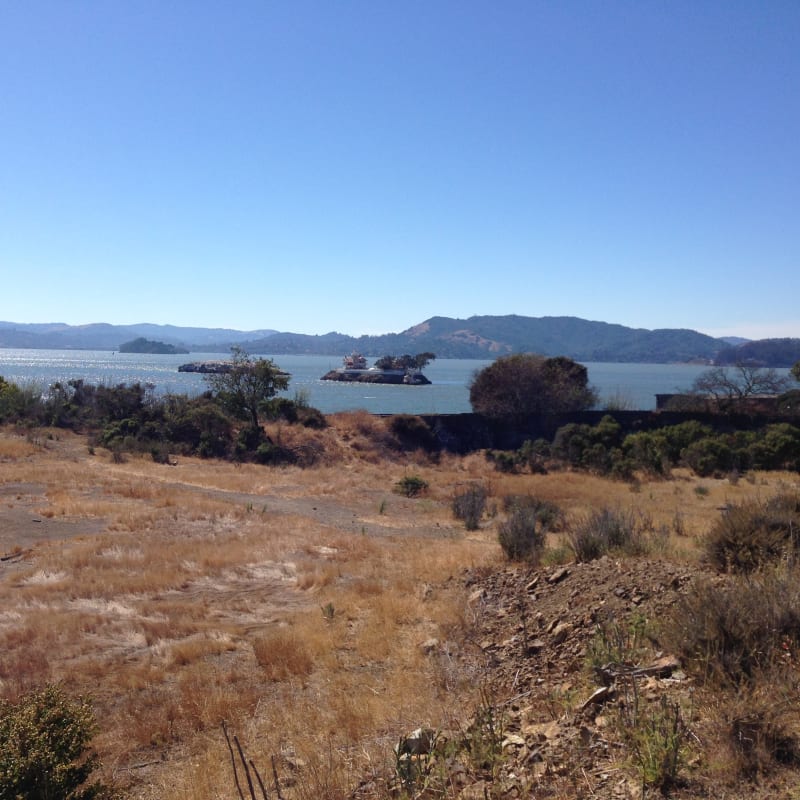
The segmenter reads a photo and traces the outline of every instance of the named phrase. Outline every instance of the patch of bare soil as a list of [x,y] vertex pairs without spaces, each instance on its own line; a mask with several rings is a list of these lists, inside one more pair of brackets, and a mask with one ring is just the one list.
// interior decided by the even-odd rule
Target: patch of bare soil
[[26,482],[0,484],[0,564],[8,565],[16,562],[32,547],[42,542],[70,538],[76,536],[99,532],[104,528],[104,523],[98,520],[76,519],[49,517],[41,515],[41,507],[46,504],[46,487],[41,484]]

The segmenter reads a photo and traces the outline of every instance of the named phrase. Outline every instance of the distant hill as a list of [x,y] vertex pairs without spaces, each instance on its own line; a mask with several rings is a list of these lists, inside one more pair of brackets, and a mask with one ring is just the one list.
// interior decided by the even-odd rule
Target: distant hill
[[508,315],[504,316],[474,316],[467,319],[433,317],[400,333],[354,337],[339,332],[311,335],[265,330],[245,332],[227,329],[188,328],[146,324],[123,326],[100,324],[70,326],[58,323],[29,325],[0,322],[0,347],[116,350],[120,342],[139,337],[153,339],[198,352],[228,352],[232,344],[238,344],[251,353],[273,355],[291,354],[344,355],[355,350],[369,356],[379,357],[386,354],[432,352],[441,358],[490,359],[507,353],[536,352],[548,356],[565,355],[580,361],[649,363],[691,362],[710,363],[728,343],[692,330],[680,329],[639,329],[573,317],[530,317]]
[[267,337],[277,331],[266,329],[245,332],[231,329],[186,327],[145,323],[130,325],[114,325],[99,323],[77,326],[72,326],[61,323],[27,324],[0,321],[0,347],[11,348],[116,350],[121,342],[142,337],[156,340],[195,352],[225,352],[233,345],[249,339]]
[[676,362],[710,362],[725,343],[696,331],[667,329],[657,330],[633,329],[620,325],[589,321],[574,317],[535,317],[509,316],[476,316],[465,320],[442,317],[434,317],[401,333],[378,336],[350,337],[340,333],[330,333],[320,336],[280,333],[263,340],[247,341],[242,345],[253,352],[318,354],[322,355],[343,354],[355,350],[371,356],[402,353],[433,352],[440,358],[488,359],[514,352],[536,352],[547,356],[566,355],[580,361],[637,362],[663,363]]
[[722,348],[715,359],[715,364],[720,365],[749,364],[757,366],[772,367],[790,367],[800,361],[800,338],[776,338],[753,341],[748,341],[738,346]]

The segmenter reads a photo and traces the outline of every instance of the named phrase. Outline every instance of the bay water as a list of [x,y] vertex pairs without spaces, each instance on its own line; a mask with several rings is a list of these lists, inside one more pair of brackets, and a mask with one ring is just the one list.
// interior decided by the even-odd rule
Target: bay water
[[[470,412],[468,385],[474,373],[492,360],[436,359],[423,370],[433,384],[425,386],[404,386],[321,381],[321,375],[341,365],[341,359],[333,356],[297,355],[273,355],[265,353],[252,355],[272,358],[279,367],[291,374],[288,398],[301,391],[311,404],[325,413],[361,409],[374,413],[445,414]],[[197,395],[208,389],[204,375],[178,372],[179,366],[190,361],[220,360],[226,357],[218,353],[197,353],[178,355],[133,354],[104,351],[0,349],[0,375],[8,381],[45,390],[53,383],[81,379],[90,384],[114,385],[124,383],[152,384],[157,394],[171,393]],[[586,363],[590,382],[598,392],[601,408],[610,404],[625,408],[646,410],[655,408],[655,394],[686,390],[707,366],[688,364],[632,364]]]

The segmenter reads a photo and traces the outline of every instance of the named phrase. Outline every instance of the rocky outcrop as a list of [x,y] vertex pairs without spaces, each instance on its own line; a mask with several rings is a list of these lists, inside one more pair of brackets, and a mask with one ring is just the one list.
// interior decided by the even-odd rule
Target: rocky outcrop
[[205,361],[203,362],[192,362],[178,366],[178,372],[200,373],[207,374],[223,374],[231,371],[232,366],[230,362],[220,361]]
[[336,369],[330,371],[321,377],[321,380],[375,384],[410,385],[428,385],[432,382],[420,373],[405,373],[396,370],[384,371],[374,370],[352,371]]

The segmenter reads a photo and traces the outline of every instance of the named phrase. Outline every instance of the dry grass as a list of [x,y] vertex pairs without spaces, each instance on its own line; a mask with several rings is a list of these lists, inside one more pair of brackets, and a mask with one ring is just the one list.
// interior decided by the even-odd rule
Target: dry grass
[[[759,475],[754,482],[701,481],[707,492],[695,492],[698,482],[681,473],[670,481],[642,483],[634,493],[628,485],[567,472],[541,476],[496,474],[482,456],[443,457],[436,465],[420,454],[398,455],[384,421],[360,413],[335,416],[324,443],[338,460],[309,469],[265,467],[181,458],[175,467],[133,457],[118,465],[103,453],[91,456],[83,439],[66,434],[41,446],[10,432],[0,432],[0,486],[32,484],[45,491],[29,501],[47,521],[72,520],[88,524],[82,536],[39,542],[24,562],[0,572],[0,693],[10,697],[48,680],[62,680],[70,691],[92,693],[101,730],[96,743],[110,775],[136,800],[230,797],[229,759],[218,728],[224,718],[241,737],[258,766],[265,768],[274,754],[281,774],[293,781],[284,791],[287,800],[343,798],[362,772],[390,762],[397,737],[421,725],[445,726],[474,707],[475,680],[450,656],[470,622],[457,577],[467,568],[501,563],[495,528],[503,512],[485,516],[478,531],[467,532],[452,516],[451,499],[458,488],[477,479],[489,488],[489,508],[501,509],[504,494],[529,494],[557,503],[571,520],[603,504],[642,511],[671,529],[671,546],[690,559],[720,505],[773,494],[780,481],[796,481],[796,476]],[[417,474],[431,485],[425,499],[400,498],[390,488],[405,474]],[[15,511],[16,493],[1,498],[0,514]],[[436,638],[441,648],[427,655],[419,645]],[[306,433],[292,432],[292,443],[303,443]],[[92,535],[89,522],[105,529]]]

